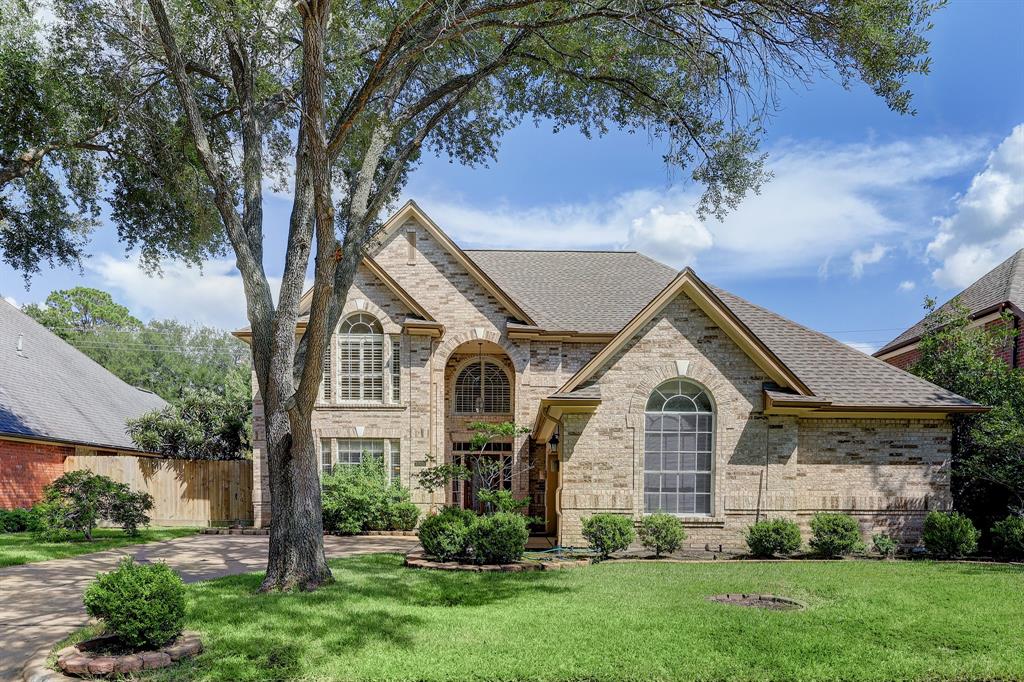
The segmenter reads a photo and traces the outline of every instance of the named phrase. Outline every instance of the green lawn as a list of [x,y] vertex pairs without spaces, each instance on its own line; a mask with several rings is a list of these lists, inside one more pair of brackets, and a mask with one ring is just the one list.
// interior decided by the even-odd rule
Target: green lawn
[[130,545],[171,539],[197,533],[197,528],[153,528],[141,530],[139,535],[135,537],[126,536],[121,529],[94,529],[92,543],[82,539],[60,542],[43,541],[32,533],[0,533],[0,567],[9,566],[69,557]]
[[[188,628],[203,632],[208,650],[197,659],[151,677],[156,680],[400,679],[405,680],[941,680],[1024,680],[1024,568],[1007,566],[955,563],[861,561],[757,563],[608,563],[573,570],[526,574],[447,573],[403,568],[401,556],[379,555],[332,562],[337,583],[313,593],[255,596],[260,574],[243,575],[189,586]],[[741,591],[783,594],[807,603],[805,611],[771,612],[708,602],[707,595]]]

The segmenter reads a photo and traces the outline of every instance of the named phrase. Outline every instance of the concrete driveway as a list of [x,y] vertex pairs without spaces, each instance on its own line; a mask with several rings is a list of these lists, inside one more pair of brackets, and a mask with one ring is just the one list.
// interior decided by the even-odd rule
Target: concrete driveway
[[[163,561],[180,574],[187,583],[265,569],[268,541],[265,536],[197,535],[168,541],[127,547],[71,558],[0,568],[0,680],[19,680],[22,666],[37,650],[51,645],[88,621],[80,596],[98,572],[111,570],[125,556],[133,556],[139,562]],[[415,537],[363,536],[342,538],[330,536],[325,538],[325,548],[329,558],[380,552],[406,552],[417,544]]]

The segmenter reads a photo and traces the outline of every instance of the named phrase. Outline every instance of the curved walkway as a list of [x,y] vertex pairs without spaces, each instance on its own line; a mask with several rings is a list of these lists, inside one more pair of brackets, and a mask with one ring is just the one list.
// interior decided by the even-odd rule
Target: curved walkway
[[[88,621],[80,595],[98,572],[111,570],[124,556],[133,556],[139,563],[162,561],[181,574],[187,583],[265,569],[268,541],[265,536],[196,535],[168,541],[131,546],[71,558],[0,568],[0,681],[17,679],[25,662],[41,648],[50,646]],[[327,536],[324,541],[328,557],[333,558],[380,552],[405,552],[414,547],[418,541],[413,537],[372,536],[342,537]]]

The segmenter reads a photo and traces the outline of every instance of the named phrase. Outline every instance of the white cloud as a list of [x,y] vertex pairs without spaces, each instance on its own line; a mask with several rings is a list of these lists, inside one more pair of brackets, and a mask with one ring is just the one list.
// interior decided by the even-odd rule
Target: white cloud
[[[135,259],[120,259],[107,254],[100,254],[89,261],[87,267],[99,277],[104,288],[112,291],[115,299],[122,302],[138,316],[156,319],[171,318],[184,322],[212,326],[224,329],[236,329],[248,324],[243,286],[233,261],[229,259],[211,260],[204,264],[202,271],[177,262],[163,263],[163,276],[151,276],[139,268]],[[276,298],[280,285],[280,278],[270,277],[271,291]],[[306,288],[312,284],[307,279]]]
[[867,250],[858,249],[853,252],[850,259],[851,263],[852,275],[856,278],[860,278],[863,274],[865,266],[878,263],[883,259],[889,249],[881,244],[876,243],[871,249]]
[[1024,247],[1024,124],[1019,124],[989,155],[984,169],[974,176],[965,194],[957,199],[955,214],[937,219],[939,231],[928,246],[926,253],[941,264],[932,274],[935,282],[949,288],[964,288],[1017,250]]
[[904,280],[899,283],[898,288],[900,291],[907,292],[913,291],[916,287],[916,282],[909,280]]
[[700,257],[701,271],[733,275],[782,274],[817,271],[822,278],[859,250],[870,250],[877,245],[886,248],[910,235],[921,239],[919,228],[934,212],[934,204],[948,194],[936,187],[938,181],[963,171],[985,156],[984,142],[974,139],[926,138],[886,144],[858,144],[846,145],[785,143],[770,151],[769,165],[775,176],[758,195],[750,196],[722,222],[711,219],[701,224],[692,214],[698,190],[693,186],[658,189],[645,188],[582,202],[520,208],[505,204],[473,205],[448,197],[414,196],[433,218],[462,245],[499,248],[634,248],[680,268]]
[[879,346],[870,343],[851,341],[843,341],[844,344],[867,355],[871,355],[878,350]]

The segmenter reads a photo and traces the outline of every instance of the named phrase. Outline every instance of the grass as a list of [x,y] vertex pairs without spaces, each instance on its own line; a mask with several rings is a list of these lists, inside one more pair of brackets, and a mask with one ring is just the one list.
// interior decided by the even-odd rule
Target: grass
[[139,535],[134,537],[126,535],[122,530],[102,528],[93,530],[93,541],[89,542],[83,539],[74,539],[66,541],[44,541],[32,533],[0,533],[0,567],[10,566],[70,557],[131,545],[172,539],[197,533],[197,528],[172,528],[153,528],[140,530]]
[[[153,680],[591,680],[681,679],[690,680],[1024,680],[1024,569],[1012,566],[959,563],[858,561],[754,563],[607,563],[566,571],[523,574],[448,573],[403,568],[399,555],[377,555],[332,561],[336,582],[313,593],[256,595],[260,574],[241,575],[188,586],[188,628],[202,632],[207,649],[199,658],[147,677]],[[803,611],[764,611],[708,602],[706,596],[725,592],[757,592],[787,595],[808,605]]]

